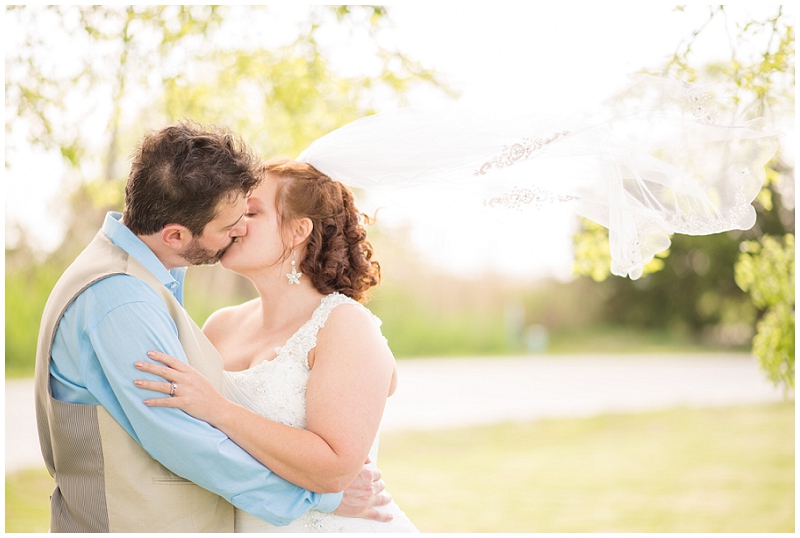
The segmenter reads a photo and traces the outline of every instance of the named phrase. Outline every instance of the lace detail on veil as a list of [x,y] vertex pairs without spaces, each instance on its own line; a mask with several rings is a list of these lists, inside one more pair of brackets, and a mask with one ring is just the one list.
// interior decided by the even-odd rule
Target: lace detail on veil
[[525,205],[530,205],[538,209],[545,203],[567,202],[578,199],[574,196],[554,193],[534,186],[530,188],[524,188],[515,187],[509,192],[501,196],[484,200],[484,206],[492,208],[501,207],[520,210]]
[[571,131],[565,130],[560,132],[556,132],[546,138],[534,138],[524,137],[521,142],[504,148],[500,154],[485,162],[473,175],[477,176],[486,174],[493,169],[498,169],[513,165],[516,161],[529,158],[532,154],[561,137],[569,135]]
[[715,123],[718,116],[719,111],[712,93],[703,91],[692,85],[684,83],[684,96],[683,103],[685,107],[689,109],[695,118],[702,123]]
[[[689,84],[667,77],[639,76],[596,108],[561,116],[517,109],[505,116],[474,108],[440,107],[435,110],[401,109],[361,118],[315,141],[298,158],[350,187],[372,190],[434,186],[472,195],[486,207],[534,211],[547,203],[573,201],[564,210],[597,222],[609,230],[613,274],[638,279],[645,264],[669,246],[671,233],[702,235],[752,227],[756,221],[752,203],[765,181],[765,165],[777,150],[779,134],[771,130],[764,119],[745,117],[733,84]],[[520,247],[536,249],[540,229],[520,230]]]

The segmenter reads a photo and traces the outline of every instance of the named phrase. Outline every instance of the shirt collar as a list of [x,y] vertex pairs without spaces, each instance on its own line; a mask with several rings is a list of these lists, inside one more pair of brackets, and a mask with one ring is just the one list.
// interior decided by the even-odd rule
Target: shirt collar
[[108,212],[101,230],[112,243],[125,251],[137,260],[157,278],[175,297],[183,306],[183,292],[186,267],[179,267],[168,270],[148,246],[121,222],[122,214],[118,212]]

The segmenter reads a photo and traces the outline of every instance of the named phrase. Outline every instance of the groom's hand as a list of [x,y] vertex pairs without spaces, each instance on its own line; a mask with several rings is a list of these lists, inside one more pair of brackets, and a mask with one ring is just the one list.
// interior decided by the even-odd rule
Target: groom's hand
[[381,474],[379,470],[364,466],[355,480],[345,489],[341,503],[334,513],[342,516],[363,518],[383,522],[391,521],[393,515],[376,510],[375,507],[386,505],[391,501],[391,496],[385,492],[385,485],[381,478]]

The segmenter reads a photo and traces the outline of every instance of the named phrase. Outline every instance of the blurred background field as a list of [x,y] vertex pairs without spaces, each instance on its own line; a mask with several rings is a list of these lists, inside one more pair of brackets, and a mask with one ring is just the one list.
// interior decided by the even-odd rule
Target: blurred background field
[[[549,281],[530,283],[498,282],[494,276],[468,280],[424,269],[409,274],[406,280],[395,278],[390,264],[386,264],[384,283],[375,290],[367,306],[383,321],[382,329],[398,360],[437,356],[500,356],[524,353],[542,354],[749,351],[753,325],[740,320],[729,324],[719,324],[719,311],[706,321],[694,322],[673,305],[641,302],[645,300],[633,293],[624,315],[612,311],[622,299],[603,283],[579,280],[568,283]],[[32,376],[39,318],[50,289],[61,272],[55,266],[43,265],[23,271],[8,271],[6,278],[6,310],[15,314],[6,318],[6,376],[11,379]],[[187,273],[186,308],[200,325],[217,308],[251,299],[254,295],[249,283],[216,267],[194,267]],[[736,298],[742,311],[746,309],[746,295],[739,291]],[[209,289],[217,290],[215,294],[204,293]],[[747,316],[755,316],[755,310],[751,309]]]
[[[790,403],[708,409],[682,409],[636,414],[609,414],[592,418],[548,420],[451,430],[392,433],[382,435],[379,465],[392,496],[422,532],[793,532],[795,515],[794,404]],[[6,477],[6,532],[47,532],[49,520],[48,501],[52,480],[43,468],[15,473]]]

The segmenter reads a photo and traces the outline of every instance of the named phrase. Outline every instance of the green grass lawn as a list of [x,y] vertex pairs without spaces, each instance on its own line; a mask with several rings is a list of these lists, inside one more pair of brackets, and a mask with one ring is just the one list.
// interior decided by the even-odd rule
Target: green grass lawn
[[[605,415],[587,419],[561,419],[433,432],[384,433],[379,464],[392,496],[423,532],[794,532],[794,401],[781,404],[710,409],[684,409],[638,414]],[[6,532],[45,532],[48,524],[48,498],[53,482],[43,469],[6,475]]]
[[45,468],[37,469],[27,470],[6,475],[5,494],[6,505],[5,522],[5,529],[6,533],[23,532],[48,532],[50,515],[49,510],[49,497],[55,484]]
[[606,415],[588,419],[553,420],[446,431],[383,435],[379,465],[394,499],[424,532],[793,532],[794,528],[794,402],[776,405],[693,410],[685,409],[630,415]]

